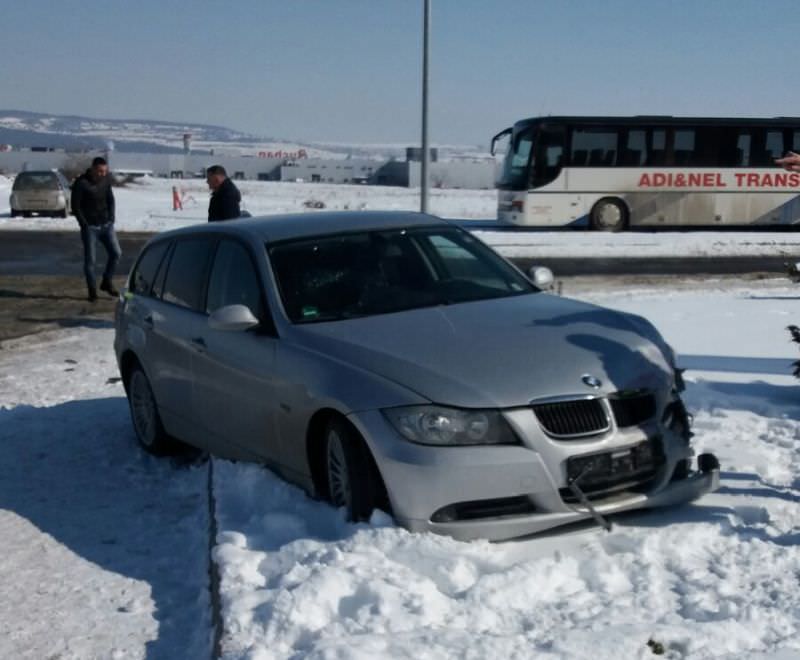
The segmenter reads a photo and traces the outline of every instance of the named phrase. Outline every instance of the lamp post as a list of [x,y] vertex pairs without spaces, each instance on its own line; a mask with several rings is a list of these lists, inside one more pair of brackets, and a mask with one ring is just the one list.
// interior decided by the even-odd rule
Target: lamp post
[[429,39],[430,17],[430,0],[424,0],[423,37],[423,60],[422,83],[422,132],[421,189],[420,210],[423,214],[428,212],[429,149],[428,138],[428,100],[429,66]]

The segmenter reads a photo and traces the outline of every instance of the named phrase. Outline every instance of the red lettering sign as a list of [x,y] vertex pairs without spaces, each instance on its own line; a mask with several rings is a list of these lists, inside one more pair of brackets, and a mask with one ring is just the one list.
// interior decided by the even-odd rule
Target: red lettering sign
[[297,151],[291,152],[282,150],[272,151],[259,151],[257,155],[259,158],[272,159],[286,159],[293,160],[304,159],[308,157],[307,153],[305,149],[300,149]]

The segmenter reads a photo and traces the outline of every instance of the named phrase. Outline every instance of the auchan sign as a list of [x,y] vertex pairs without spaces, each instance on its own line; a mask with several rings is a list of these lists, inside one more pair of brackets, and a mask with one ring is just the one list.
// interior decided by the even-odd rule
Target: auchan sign
[[258,158],[273,159],[289,159],[291,160],[304,159],[308,157],[305,149],[300,149],[296,151],[275,150],[277,151],[258,151]]
[[800,188],[800,173],[779,171],[775,172],[720,172],[716,171],[704,172],[656,172],[644,173],[640,175],[637,187],[641,189],[686,188],[710,188],[714,189],[737,188],[752,188],[789,189]]

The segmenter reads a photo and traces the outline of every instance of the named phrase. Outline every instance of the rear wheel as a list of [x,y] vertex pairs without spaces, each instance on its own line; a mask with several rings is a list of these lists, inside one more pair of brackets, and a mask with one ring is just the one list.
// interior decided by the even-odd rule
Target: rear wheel
[[19,215],[19,211],[16,210],[12,208],[10,211],[10,217],[14,218],[15,217],[18,215]]
[[157,455],[163,455],[169,453],[173,445],[165,431],[159,415],[155,398],[148,380],[141,367],[137,365],[132,370],[128,385],[128,397],[131,416],[138,441],[143,448],[150,453]]
[[328,425],[325,432],[325,459],[328,494],[331,503],[336,507],[344,507],[349,521],[360,521],[369,519],[374,509],[379,506],[382,484],[369,451],[361,437],[352,429],[339,420],[333,420]]
[[624,203],[620,200],[613,198],[605,198],[598,201],[592,209],[590,218],[592,228],[597,230],[604,231],[618,232],[627,228],[628,222],[628,210]]

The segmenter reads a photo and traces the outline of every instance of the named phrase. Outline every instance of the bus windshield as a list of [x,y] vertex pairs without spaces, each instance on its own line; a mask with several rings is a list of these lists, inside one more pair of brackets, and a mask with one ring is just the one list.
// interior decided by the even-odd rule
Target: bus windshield
[[509,143],[508,149],[505,157],[501,174],[497,182],[497,187],[502,189],[521,190],[527,189],[529,181],[528,167],[536,132],[536,126],[527,126],[519,131],[515,130]]

